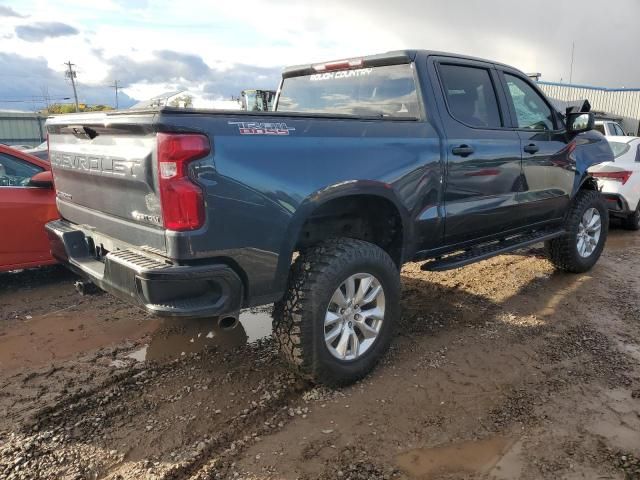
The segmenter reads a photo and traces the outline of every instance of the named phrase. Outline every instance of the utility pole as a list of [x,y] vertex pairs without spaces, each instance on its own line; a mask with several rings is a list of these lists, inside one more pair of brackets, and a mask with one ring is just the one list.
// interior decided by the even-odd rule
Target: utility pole
[[116,110],[120,109],[119,108],[118,95],[118,90],[122,88],[118,85],[118,80],[115,80],[113,85],[110,86],[115,89],[115,97],[116,103],[115,101],[116,106]]
[[574,63],[574,56],[575,46],[575,42],[572,42],[571,58],[570,71],[570,75],[569,84],[572,84],[573,67]]
[[79,105],[78,100],[75,80],[77,76],[76,70],[73,70],[74,63],[73,65],[70,61],[65,63],[69,69],[65,72],[66,77],[70,79],[73,88],[75,103],[75,111],[78,112],[79,110]]

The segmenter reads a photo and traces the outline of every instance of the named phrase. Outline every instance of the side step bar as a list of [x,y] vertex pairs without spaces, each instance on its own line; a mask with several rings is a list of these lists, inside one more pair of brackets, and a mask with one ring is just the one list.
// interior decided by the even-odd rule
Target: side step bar
[[453,254],[424,263],[421,267],[422,270],[431,271],[442,271],[459,268],[470,264],[496,256],[524,248],[534,244],[555,238],[565,233],[563,229],[550,231],[548,230],[510,237],[510,238],[476,246],[462,252]]

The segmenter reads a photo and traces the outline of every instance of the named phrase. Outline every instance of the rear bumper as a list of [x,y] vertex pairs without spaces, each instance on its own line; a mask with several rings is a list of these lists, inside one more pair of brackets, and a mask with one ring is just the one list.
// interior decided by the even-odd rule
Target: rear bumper
[[137,304],[149,312],[159,316],[192,317],[218,316],[240,311],[243,295],[243,285],[241,279],[229,266],[222,264],[214,264],[190,266],[172,264],[164,258],[132,248],[110,252],[98,260],[93,251],[91,237],[67,221],[57,220],[48,223],[45,228],[49,237],[52,254],[59,261],[80,275],[87,278],[104,290],[124,300]]
[[604,193],[603,191],[602,196],[612,216],[627,216],[633,213],[635,210],[630,207],[628,202],[622,195],[613,193]]

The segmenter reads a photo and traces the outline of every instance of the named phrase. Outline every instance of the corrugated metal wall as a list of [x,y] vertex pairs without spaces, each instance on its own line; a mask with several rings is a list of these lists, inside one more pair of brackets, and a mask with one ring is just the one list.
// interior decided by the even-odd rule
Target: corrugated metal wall
[[11,145],[15,145],[20,144],[36,146],[45,140],[45,132],[44,125],[46,118],[35,113],[23,112],[0,111],[0,143]]
[[594,111],[604,112],[612,116],[622,118],[623,122],[623,127],[625,131],[640,135],[640,89],[611,89],[583,86],[561,84],[545,82],[537,82],[538,85],[549,98],[565,101],[570,101],[588,99]]

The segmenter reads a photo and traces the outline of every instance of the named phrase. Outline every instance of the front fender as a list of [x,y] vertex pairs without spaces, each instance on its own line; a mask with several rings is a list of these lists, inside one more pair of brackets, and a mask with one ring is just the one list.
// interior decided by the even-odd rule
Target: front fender
[[576,147],[573,153],[575,157],[575,165],[576,173],[573,186],[572,197],[587,183],[592,180],[588,173],[588,169],[593,166],[601,163],[614,161],[614,155],[608,142],[602,134],[593,130],[576,135],[574,140],[576,143]]

